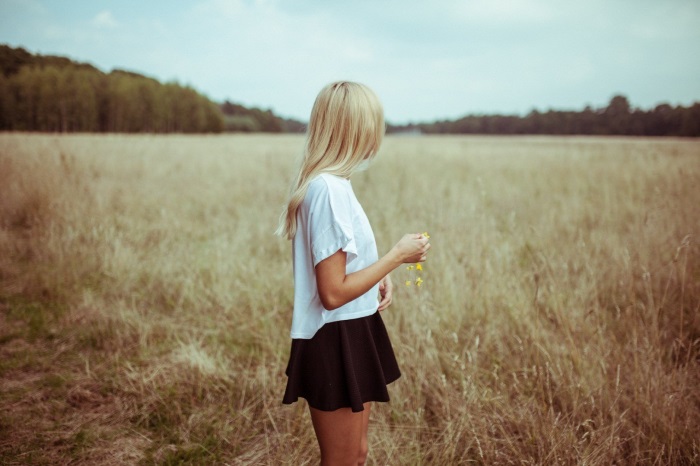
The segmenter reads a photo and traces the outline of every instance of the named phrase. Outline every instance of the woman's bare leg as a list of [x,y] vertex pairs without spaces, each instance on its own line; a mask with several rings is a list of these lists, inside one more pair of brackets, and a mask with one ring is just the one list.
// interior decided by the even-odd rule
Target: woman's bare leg
[[371,404],[372,403],[368,402],[364,404],[364,411],[360,412],[363,416],[362,427],[362,434],[360,446],[360,451],[357,465],[365,465],[368,453],[368,442],[367,438],[369,421],[371,408]]
[[350,465],[355,466],[359,464],[364,464],[365,457],[361,457],[363,437],[366,445],[366,421],[369,417],[369,403],[365,403],[365,411],[353,413],[350,408],[342,408],[335,411],[322,411],[309,407],[314,428],[321,452],[321,466]]

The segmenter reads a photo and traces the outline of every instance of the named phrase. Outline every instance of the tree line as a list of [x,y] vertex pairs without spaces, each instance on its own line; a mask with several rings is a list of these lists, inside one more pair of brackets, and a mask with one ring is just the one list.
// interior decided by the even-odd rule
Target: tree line
[[[191,87],[172,82],[164,83],[137,73],[120,70],[105,73],[91,65],[73,61],[65,57],[34,55],[23,49],[0,45],[0,130],[66,132],[150,132],[159,133],[182,132],[304,132],[305,122],[281,118],[268,109],[249,108],[232,102],[215,103]],[[582,111],[534,110],[525,116],[509,115],[469,115],[458,119],[402,125],[387,125],[387,133],[470,134],[629,135],[634,136],[700,136],[700,102],[687,107],[661,104],[650,110],[634,109],[624,95],[615,95],[606,107],[594,109],[589,106]]]
[[228,101],[222,104],[215,103],[192,88],[175,83],[164,83],[137,73],[121,70],[105,73],[91,65],[73,61],[65,57],[33,54],[23,49],[0,45],[0,130],[62,132],[103,132],[200,133],[230,131],[243,132],[302,132],[305,127],[303,123],[278,117],[271,110],[251,109]]
[[606,107],[595,109],[588,106],[582,111],[567,111],[549,110],[545,112],[534,110],[524,117],[511,115],[470,115],[454,120],[445,120],[433,122],[402,125],[389,125],[387,129],[388,133],[463,134],[498,134],[587,135],[669,136],[694,137],[700,136],[700,103],[697,102],[688,107],[661,104],[650,110],[633,109],[625,95],[615,95]]
[[278,133],[282,132],[301,133],[305,131],[306,125],[305,123],[292,119],[285,119],[276,115],[270,110],[264,110],[256,108],[248,108],[242,105],[226,101],[221,105],[221,109],[224,115],[224,127],[225,131],[236,132],[273,132]]
[[0,130],[71,132],[217,132],[223,131],[223,116],[217,105],[190,87],[174,83],[162,84],[157,80],[135,73],[119,70],[105,73],[90,65],[77,63],[63,57],[35,56],[22,49],[0,46],[0,126]]

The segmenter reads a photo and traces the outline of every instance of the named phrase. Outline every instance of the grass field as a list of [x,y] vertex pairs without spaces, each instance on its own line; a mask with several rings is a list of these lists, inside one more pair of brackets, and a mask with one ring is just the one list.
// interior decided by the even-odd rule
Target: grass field
[[[393,306],[383,314],[404,376],[390,387],[391,402],[372,409],[369,464],[412,465],[491,464],[679,465],[700,463],[700,144],[697,140],[521,137],[388,137],[373,169],[353,178],[353,186],[373,225],[381,254],[405,233],[429,231],[433,245],[420,288],[402,285],[413,273],[400,268],[393,275],[397,289]],[[272,235],[303,140],[301,136],[153,136],[0,134],[0,464],[316,464],[318,451],[305,404],[281,406],[289,344],[292,292],[290,243]]]

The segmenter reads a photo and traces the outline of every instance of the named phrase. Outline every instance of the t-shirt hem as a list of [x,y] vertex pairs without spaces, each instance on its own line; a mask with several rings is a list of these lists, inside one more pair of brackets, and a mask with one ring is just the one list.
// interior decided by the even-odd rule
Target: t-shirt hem
[[351,314],[344,315],[341,319],[337,320],[333,320],[327,321],[313,332],[311,334],[304,332],[298,333],[291,332],[289,336],[293,339],[311,339],[325,324],[329,324],[334,322],[338,322],[360,318],[369,316],[373,314],[378,311],[377,306],[368,310],[358,311]]

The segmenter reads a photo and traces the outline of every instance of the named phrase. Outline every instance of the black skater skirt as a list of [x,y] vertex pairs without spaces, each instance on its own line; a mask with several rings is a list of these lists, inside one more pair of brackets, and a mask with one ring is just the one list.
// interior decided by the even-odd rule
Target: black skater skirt
[[286,371],[288,380],[283,400],[284,405],[297,401],[299,397],[305,398],[311,407],[325,411],[332,411],[349,406],[355,412],[364,411],[363,403],[371,401],[389,402],[387,385],[401,376],[387,332],[379,311],[369,316],[326,324],[310,339],[293,339],[289,361]]

